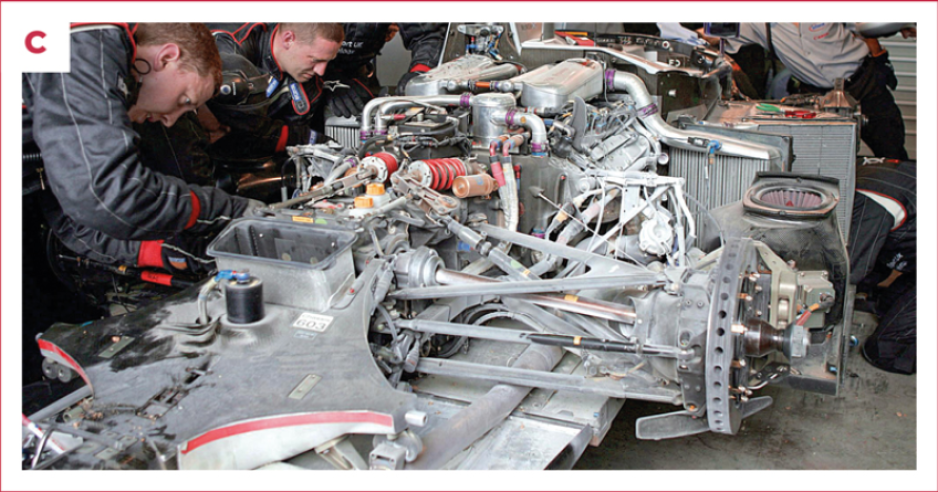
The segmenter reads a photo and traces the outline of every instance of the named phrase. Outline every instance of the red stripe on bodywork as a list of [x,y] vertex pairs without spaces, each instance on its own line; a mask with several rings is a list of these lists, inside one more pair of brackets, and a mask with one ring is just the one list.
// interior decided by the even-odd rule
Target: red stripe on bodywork
[[186,449],[180,452],[185,454],[214,441],[254,431],[273,429],[296,426],[318,424],[358,423],[369,423],[393,428],[393,419],[390,415],[371,412],[321,412],[316,413],[268,418],[235,424],[211,430],[187,442]]
[[60,357],[79,374],[86,383],[91,386],[90,381],[85,373],[75,360],[56,345],[44,339],[39,339],[38,343],[40,350],[50,352]]

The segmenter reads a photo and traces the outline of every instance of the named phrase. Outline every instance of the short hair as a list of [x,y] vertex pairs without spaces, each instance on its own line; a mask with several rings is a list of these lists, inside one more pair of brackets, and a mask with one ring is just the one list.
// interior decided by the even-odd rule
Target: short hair
[[338,23],[280,23],[279,27],[282,32],[291,31],[296,35],[298,41],[309,45],[319,39],[324,39],[338,43],[343,43],[345,35],[342,24]]
[[222,64],[218,49],[211,33],[205,25],[200,23],[139,23],[134,32],[135,40],[138,46],[162,45],[169,43],[176,44],[180,49],[180,64],[196,73],[202,77],[210,77],[214,83],[214,89],[216,93],[222,82]]

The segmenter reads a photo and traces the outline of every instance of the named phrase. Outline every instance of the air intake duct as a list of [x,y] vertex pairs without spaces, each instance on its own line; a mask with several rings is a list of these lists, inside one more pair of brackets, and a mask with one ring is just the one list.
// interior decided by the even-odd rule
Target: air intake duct
[[[846,316],[844,300],[849,272],[849,264],[835,209],[840,200],[838,179],[823,176],[773,172],[758,172],[751,186],[744,193],[742,201],[714,209],[710,212],[721,229],[724,241],[733,238],[751,238],[765,243],[785,261],[793,261],[799,271],[828,271],[836,292],[836,302],[826,320],[828,328],[838,323]],[[707,252],[720,246],[720,235],[709,227],[701,231],[701,245]]]

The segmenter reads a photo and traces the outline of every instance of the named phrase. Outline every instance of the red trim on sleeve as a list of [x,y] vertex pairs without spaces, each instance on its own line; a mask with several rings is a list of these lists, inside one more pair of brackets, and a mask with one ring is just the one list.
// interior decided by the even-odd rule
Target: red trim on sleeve
[[236,34],[243,29],[251,24],[250,22],[245,22],[247,23],[242,24],[239,28],[233,31],[232,34]]
[[275,152],[283,152],[285,149],[288,141],[289,131],[288,126],[284,125],[282,128],[281,133],[276,146]]
[[164,268],[162,256],[162,248],[163,240],[157,240],[153,241],[141,241],[139,249],[137,263],[138,267],[145,267]]
[[270,47],[271,57],[274,61],[278,68],[278,80],[283,79],[283,71],[281,66],[275,55],[274,48],[274,43],[275,37],[280,26],[279,23],[273,30],[271,34],[270,43]]
[[194,192],[190,190],[190,194],[192,203],[192,209],[190,217],[184,229],[189,229],[195,225],[200,215],[201,211],[201,205],[199,200],[197,196]]
[[410,69],[410,72],[426,72],[432,69],[428,66],[424,64],[418,64],[416,65]]

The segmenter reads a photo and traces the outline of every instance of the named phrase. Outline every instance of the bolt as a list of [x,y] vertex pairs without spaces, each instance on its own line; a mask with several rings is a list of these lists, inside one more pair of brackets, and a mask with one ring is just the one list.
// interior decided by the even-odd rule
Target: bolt
[[746,362],[745,359],[741,359],[737,360],[733,360],[731,363],[731,367],[738,369],[746,366]]
[[760,285],[756,285],[754,289],[757,292],[761,292],[763,291],[763,287]]
[[687,407],[689,411],[696,411],[697,407],[697,406],[693,404],[689,404]]
[[851,347],[855,347],[859,345],[859,339],[855,336],[850,335],[849,340],[849,344]]
[[756,310],[755,313],[755,314],[757,317],[761,317],[763,314],[764,313],[760,310]]
[[702,308],[704,305],[705,304],[701,301],[700,300],[697,304],[697,307]]
[[731,325],[731,332],[737,334],[743,334],[747,332],[748,328],[744,325],[740,323],[735,323]]

